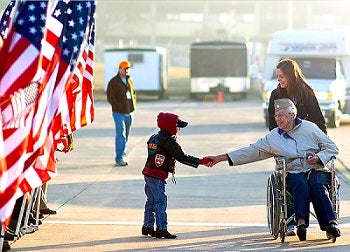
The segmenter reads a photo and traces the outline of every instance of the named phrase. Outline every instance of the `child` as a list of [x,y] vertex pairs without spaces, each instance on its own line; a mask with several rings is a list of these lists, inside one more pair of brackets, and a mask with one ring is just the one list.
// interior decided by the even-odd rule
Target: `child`
[[[158,133],[151,136],[147,143],[148,147],[148,157],[144,168],[142,172],[145,180],[145,193],[147,197],[144,214],[144,223],[142,229],[142,234],[147,236],[148,235],[159,238],[173,239],[178,236],[171,234],[167,231],[167,215],[166,211],[167,205],[167,197],[165,191],[165,187],[169,172],[170,173],[175,174],[175,166],[176,160],[186,165],[197,168],[199,164],[205,164],[212,160],[209,158],[205,158],[201,159],[185,154],[176,140],[176,136],[180,129],[186,127],[188,123],[180,120],[177,115],[170,113],[164,113],[162,112],[158,114],[157,123],[160,130]],[[156,223],[156,232],[154,229],[154,223]]]

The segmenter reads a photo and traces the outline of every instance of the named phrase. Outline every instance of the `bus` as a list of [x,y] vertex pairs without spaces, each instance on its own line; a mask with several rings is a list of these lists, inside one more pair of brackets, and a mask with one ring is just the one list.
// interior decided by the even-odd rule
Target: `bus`
[[234,99],[241,98],[245,98],[250,85],[249,83],[248,70],[248,52],[246,43],[227,41],[205,41],[192,43],[190,47],[190,91],[191,97],[196,98],[202,97],[208,94],[214,94],[221,90],[225,95],[225,97],[229,95]]

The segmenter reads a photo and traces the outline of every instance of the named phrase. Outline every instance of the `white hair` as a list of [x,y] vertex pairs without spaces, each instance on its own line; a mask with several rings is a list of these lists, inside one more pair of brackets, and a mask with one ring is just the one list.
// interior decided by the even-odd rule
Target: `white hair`
[[285,108],[288,114],[292,115],[293,113],[295,119],[297,115],[297,109],[294,104],[290,106]]

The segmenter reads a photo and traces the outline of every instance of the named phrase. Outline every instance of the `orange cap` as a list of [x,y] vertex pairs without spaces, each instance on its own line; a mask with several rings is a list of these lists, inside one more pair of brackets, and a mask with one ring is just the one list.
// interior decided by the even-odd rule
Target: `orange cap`
[[121,61],[119,64],[119,68],[121,68],[126,69],[131,67],[131,65],[129,61],[123,60],[125,61]]

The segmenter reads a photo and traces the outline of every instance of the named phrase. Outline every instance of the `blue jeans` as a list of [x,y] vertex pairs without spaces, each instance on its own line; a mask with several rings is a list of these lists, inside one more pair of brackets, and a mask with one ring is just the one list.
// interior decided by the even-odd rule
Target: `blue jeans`
[[112,115],[114,120],[115,126],[115,162],[118,162],[122,160],[125,155],[125,150],[129,135],[131,126],[133,119],[133,115],[131,114],[124,114],[116,112],[113,112]]
[[325,231],[327,223],[332,220],[336,220],[331,201],[329,197],[328,189],[330,182],[330,173],[320,171],[312,170],[307,173],[303,173],[293,174],[289,173],[286,178],[287,185],[288,191],[292,194],[294,202],[295,218],[297,220],[304,217],[307,227],[309,224],[310,201],[312,202],[315,213],[321,230]]
[[165,192],[166,184],[165,182],[159,179],[154,178],[146,176],[144,176],[145,184],[145,188],[144,188],[147,199],[145,204],[144,217],[144,226],[149,227],[154,227],[154,223],[156,223],[156,227],[158,230],[167,229],[167,215],[166,211],[167,205],[167,196]]

